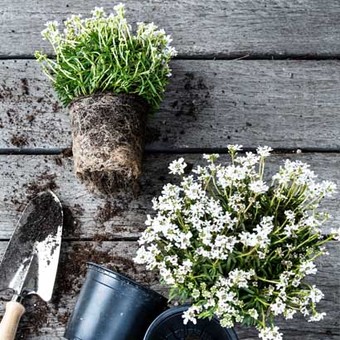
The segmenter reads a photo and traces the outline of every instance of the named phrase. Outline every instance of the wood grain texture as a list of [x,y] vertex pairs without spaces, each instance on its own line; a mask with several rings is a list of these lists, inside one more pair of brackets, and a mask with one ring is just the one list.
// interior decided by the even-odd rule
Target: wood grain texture
[[[144,270],[143,266],[136,266],[131,262],[137,248],[136,242],[104,242],[100,243],[88,242],[63,242],[62,247],[62,252],[59,264],[59,275],[57,279],[52,302],[47,305],[39,303],[36,299],[32,298],[27,301],[27,311],[19,327],[19,338],[30,340],[51,340],[62,339],[66,322],[73,308],[79,291],[84,280],[85,268],[84,264],[92,254],[96,254],[98,263],[108,266],[114,267],[119,271],[128,275],[137,281],[146,285],[166,295],[166,290],[159,285],[157,276]],[[308,281],[322,290],[325,296],[318,306],[320,311],[328,313],[323,321],[309,324],[302,316],[292,320],[278,322],[286,340],[294,340],[304,339],[311,340],[335,340],[340,338],[339,328],[340,290],[339,280],[340,264],[338,257],[340,249],[339,243],[332,242],[327,246],[330,254],[318,260],[318,272],[315,277],[311,277]],[[254,330],[241,327],[236,327],[240,339],[254,340],[259,338]],[[69,276],[61,276],[66,272],[70,272],[66,268],[71,268],[75,265],[82,268],[81,272],[76,271],[75,275],[80,274],[78,278],[69,273]],[[7,244],[0,241],[0,258]],[[0,303],[0,316],[4,311],[4,303]],[[41,310],[45,310],[45,315],[41,319]],[[83,256],[78,256],[83,249]],[[35,321],[35,328],[30,322]],[[68,282],[68,287],[62,284]],[[106,254],[100,259],[102,253]]]
[[[318,0],[294,0],[289,2],[281,0],[270,1],[254,0],[208,0],[199,2],[192,0],[181,1],[135,0],[125,0],[128,13],[127,17],[133,23],[140,21],[153,22],[165,28],[174,37],[174,45],[182,56],[237,56],[244,55],[279,56],[285,55],[294,56],[308,55],[317,56],[338,56],[340,51],[340,43],[338,38],[340,34],[340,24],[338,19],[340,14],[340,3],[336,0],[329,0],[326,5]],[[12,1],[8,0],[0,0],[0,56],[23,56],[32,55],[36,49],[46,48],[47,44],[42,41],[40,34],[46,21],[55,20],[61,21],[72,14],[80,13],[86,16],[96,6],[102,6],[110,11],[114,3],[108,1],[91,0],[87,2],[62,0],[56,2],[52,0],[42,1],[35,0],[30,2],[30,6],[23,0]]]
[[[248,147],[266,144],[276,148],[316,148],[322,150],[335,149],[340,151],[340,121],[339,117],[340,107],[339,91],[340,87],[340,61],[252,61],[173,61],[173,77],[166,93],[165,99],[158,113],[149,121],[147,149],[175,150],[185,148],[224,148],[231,143],[238,143]],[[70,147],[71,141],[68,111],[60,106],[49,83],[35,61],[21,60],[0,62],[0,148],[24,147],[39,148],[59,148]]]
[[[168,172],[168,164],[182,155],[151,154],[145,156],[141,184],[141,194],[134,199],[122,194],[110,200],[96,197],[88,192],[85,186],[76,179],[73,173],[72,159],[58,156],[0,156],[0,181],[1,185],[0,198],[0,239],[8,239],[13,231],[22,210],[30,197],[37,192],[46,188],[52,188],[60,198],[66,209],[67,220],[65,221],[64,236],[74,239],[84,239],[103,238],[108,240],[126,238],[136,238],[144,228],[144,222],[147,214],[153,214],[151,201],[153,197],[159,195],[164,184],[175,179]],[[318,154],[274,155],[268,159],[268,175],[278,170],[279,166],[286,157],[302,160],[310,164],[312,169],[318,174],[320,179],[327,179],[335,181],[340,188],[339,172],[340,162],[340,154]],[[333,217],[325,226],[323,231],[326,235],[332,226],[337,228],[340,224],[340,192],[333,199],[329,199],[324,203]],[[204,163],[200,154],[190,155],[184,156],[190,167]]]

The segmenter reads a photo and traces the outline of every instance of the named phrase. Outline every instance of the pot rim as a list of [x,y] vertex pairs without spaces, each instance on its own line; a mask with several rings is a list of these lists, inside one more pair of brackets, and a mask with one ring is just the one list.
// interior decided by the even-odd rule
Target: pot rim
[[124,275],[109,269],[101,265],[91,262],[87,262],[87,268],[90,269],[94,270],[101,274],[105,275],[113,279],[118,279],[129,285],[133,286],[133,287],[142,291],[145,293],[153,296],[153,298],[164,299],[162,300],[167,301],[166,297],[165,297],[161,294],[133,280]]
[[[171,316],[176,316],[183,313],[185,311],[190,307],[190,304],[185,304],[183,305],[175,306],[168,309],[162,313],[151,323],[146,332],[143,339],[144,340],[148,339],[145,337],[150,335],[151,329],[165,321]],[[237,334],[233,328],[222,327],[217,317],[215,315],[211,320],[210,322],[213,322],[218,323],[221,328],[226,331],[228,335],[232,337],[232,340],[238,340]]]

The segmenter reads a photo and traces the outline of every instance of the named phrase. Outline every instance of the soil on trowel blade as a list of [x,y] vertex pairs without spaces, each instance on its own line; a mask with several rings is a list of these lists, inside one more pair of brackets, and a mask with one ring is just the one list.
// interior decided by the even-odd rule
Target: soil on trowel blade
[[57,228],[61,223],[59,210],[60,210],[58,203],[57,205],[52,195],[48,195],[43,194],[38,196],[32,201],[32,205],[28,206],[29,211],[27,211],[28,215],[26,220],[21,222],[25,223],[21,227],[21,232],[19,238],[19,242],[40,242],[46,239],[50,234],[56,234]]

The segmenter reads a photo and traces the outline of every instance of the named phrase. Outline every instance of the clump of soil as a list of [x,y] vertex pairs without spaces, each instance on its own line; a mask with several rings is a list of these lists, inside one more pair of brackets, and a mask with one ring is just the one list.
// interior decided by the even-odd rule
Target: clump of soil
[[62,151],[62,156],[65,158],[72,157],[73,155],[72,148],[67,148]]
[[149,108],[148,104],[138,96],[130,94],[120,94],[104,93],[77,99],[71,103],[70,107],[73,143],[73,153],[76,175],[86,183],[91,191],[97,191],[109,195],[121,190],[127,190],[136,193],[138,189],[138,181],[141,174],[142,158],[144,146],[146,121]]
[[28,145],[28,140],[26,136],[22,135],[13,135],[10,140],[11,144],[17,147],[21,147],[27,145]]

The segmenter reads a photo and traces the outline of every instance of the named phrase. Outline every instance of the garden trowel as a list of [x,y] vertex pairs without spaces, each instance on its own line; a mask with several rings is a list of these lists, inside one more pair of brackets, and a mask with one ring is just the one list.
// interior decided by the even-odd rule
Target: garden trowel
[[0,340],[14,340],[18,324],[25,309],[21,303],[24,297],[31,294],[38,294],[45,302],[51,299],[59,258],[61,242],[63,218],[62,206],[56,195],[52,191],[47,191],[39,194],[31,201],[24,211],[10,240],[0,265],[0,292],[6,290],[14,293],[11,301],[6,304],[6,311],[0,325]]

